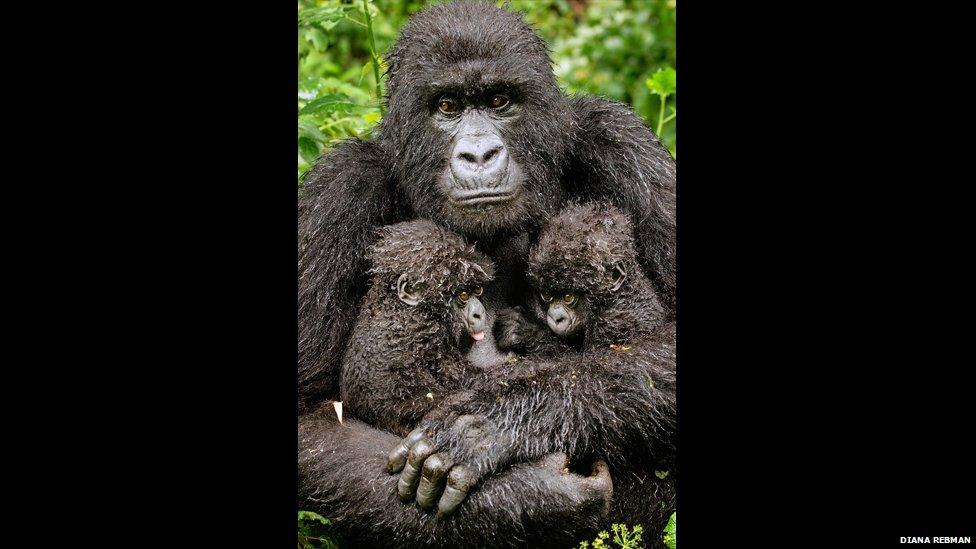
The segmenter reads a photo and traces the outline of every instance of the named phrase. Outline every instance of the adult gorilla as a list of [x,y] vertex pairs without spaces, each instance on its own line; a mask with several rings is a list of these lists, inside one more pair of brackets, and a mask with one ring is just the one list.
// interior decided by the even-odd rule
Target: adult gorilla
[[[396,500],[397,477],[386,474],[386,456],[403,433],[387,434],[350,419],[340,427],[330,410],[315,409],[314,403],[337,396],[339,363],[366,284],[365,250],[381,225],[423,217],[468,235],[498,265],[494,285],[484,288],[490,323],[501,308],[522,303],[530,293],[524,277],[528,244],[539,225],[570,199],[607,199],[631,214],[641,263],[669,311],[673,312],[675,293],[674,160],[628,107],[595,97],[568,98],[557,88],[546,45],[518,15],[478,1],[437,5],[411,19],[388,54],[388,111],[373,140],[344,142],[323,157],[305,179],[299,199],[299,390],[302,414],[299,420],[299,502],[334,518],[342,531],[368,545],[455,545],[491,536],[491,545],[566,544],[598,526],[611,495],[605,471],[596,465],[593,477],[561,473],[562,455],[554,455],[485,476],[454,515],[444,520]],[[638,506],[672,506],[673,487],[627,473],[613,476],[615,515]],[[529,398],[557,408],[526,414],[525,423],[551,417],[551,428],[519,429],[517,422],[508,427],[530,436],[548,436],[546,441],[515,437],[519,445],[552,451],[552,434],[563,432],[566,402],[574,397],[574,387],[552,386],[551,398],[537,399],[541,386]],[[485,365],[494,364],[500,356],[490,335],[472,347],[469,358]],[[654,462],[661,458],[634,444],[643,438],[632,433],[609,443]],[[635,407],[635,402],[617,402],[610,393],[601,398],[608,414],[597,421],[615,421],[615,406]],[[673,326],[660,338],[663,356],[673,364]],[[591,396],[603,381],[597,376],[578,383],[580,396]],[[575,461],[576,444],[562,448]]]

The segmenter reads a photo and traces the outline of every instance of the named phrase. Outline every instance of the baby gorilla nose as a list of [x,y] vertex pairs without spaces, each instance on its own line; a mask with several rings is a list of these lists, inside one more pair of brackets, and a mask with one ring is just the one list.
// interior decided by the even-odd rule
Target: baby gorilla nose
[[549,327],[557,336],[571,336],[575,328],[574,316],[571,311],[560,303],[550,305],[546,319]]
[[471,296],[465,305],[463,314],[466,327],[471,337],[477,341],[483,339],[486,326],[486,312],[483,305],[477,297]]

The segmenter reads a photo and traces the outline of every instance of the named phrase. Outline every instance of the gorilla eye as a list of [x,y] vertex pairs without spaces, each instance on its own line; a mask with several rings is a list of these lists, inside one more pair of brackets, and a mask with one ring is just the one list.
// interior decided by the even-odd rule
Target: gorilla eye
[[489,106],[494,109],[499,109],[503,108],[509,104],[510,100],[507,96],[498,94],[491,97],[489,101]]
[[577,302],[578,298],[573,294],[567,293],[569,294],[564,295],[563,298],[563,302],[567,305],[573,305]]
[[470,296],[468,292],[466,291],[461,291],[457,296],[458,301],[462,304],[466,303],[469,300]]
[[438,108],[441,112],[446,114],[450,114],[454,113],[458,111],[458,106],[457,102],[451,99],[447,98],[441,98],[438,104]]
[[479,286],[473,292],[475,296],[481,296],[483,292],[483,288]]
[[553,300],[553,298],[551,294],[545,293],[541,293],[541,298],[544,302],[549,303]]

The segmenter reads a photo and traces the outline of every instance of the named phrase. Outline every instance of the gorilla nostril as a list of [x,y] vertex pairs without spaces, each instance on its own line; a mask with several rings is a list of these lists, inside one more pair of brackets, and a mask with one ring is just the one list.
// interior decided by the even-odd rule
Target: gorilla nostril
[[495,147],[484,154],[482,162],[484,164],[488,163],[491,159],[498,155],[501,149],[500,147]]
[[477,163],[477,159],[476,158],[473,154],[465,152],[461,152],[463,153],[459,153],[458,157],[463,160],[470,163]]
[[476,320],[480,320],[481,318],[481,314],[477,313],[473,313],[475,314],[472,314],[472,318]]

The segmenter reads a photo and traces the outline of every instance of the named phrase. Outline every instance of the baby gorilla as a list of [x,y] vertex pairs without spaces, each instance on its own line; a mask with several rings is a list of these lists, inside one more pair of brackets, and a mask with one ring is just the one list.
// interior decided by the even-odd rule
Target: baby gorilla
[[593,471],[606,470],[613,481],[608,521],[642,525],[654,533],[661,530],[674,505],[675,451],[674,441],[675,415],[674,325],[638,263],[629,217],[606,203],[569,206],[543,228],[528,257],[528,278],[537,291],[529,301],[532,312],[517,309],[500,312],[494,325],[497,344],[529,356],[486,372],[467,390],[470,400],[449,402],[454,409],[413,431],[390,456],[389,471],[402,471],[398,488],[401,499],[408,500],[415,490],[418,505],[426,510],[436,505],[441,516],[450,514],[480,482],[511,464],[535,460],[554,451],[566,454],[570,470],[582,471],[593,462]]
[[528,314],[520,307],[500,312],[495,327],[499,348],[534,355],[552,355],[577,346],[584,350],[610,346],[616,350],[622,350],[657,331],[665,322],[665,311],[652,286],[639,266],[629,218],[611,205],[601,202],[567,207],[544,227],[529,256],[528,277],[539,293],[537,298],[530,300],[532,313]]
[[464,357],[473,340],[483,339],[486,326],[485,310],[479,298],[483,285],[492,279],[495,266],[460,237],[428,221],[414,221],[383,227],[377,243],[370,248],[372,283],[366,294],[343,360],[340,391],[344,406],[357,418],[377,428],[404,435],[438,404],[443,402],[476,373]]

